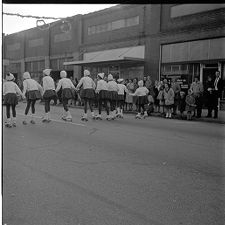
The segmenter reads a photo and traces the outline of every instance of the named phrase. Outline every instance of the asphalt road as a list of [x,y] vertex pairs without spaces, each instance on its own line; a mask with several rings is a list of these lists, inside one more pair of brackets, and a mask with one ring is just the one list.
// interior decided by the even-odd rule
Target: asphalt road
[[20,104],[17,108],[18,119],[16,128],[3,128],[3,224],[12,225],[182,225],[224,225],[225,217],[225,125],[192,121],[184,121],[150,117],[143,120],[135,120],[133,115],[125,115],[123,119],[119,119],[115,121],[94,121],[82,122],[80,118],[82,113],[81,109],[72,109],[73,123],[60,121],[61,107],[52,107],[52,122],[48,124],[42,123],[40,119],[43,113],[43,105],[37,104],[36,124],[22,125],[24,104]]

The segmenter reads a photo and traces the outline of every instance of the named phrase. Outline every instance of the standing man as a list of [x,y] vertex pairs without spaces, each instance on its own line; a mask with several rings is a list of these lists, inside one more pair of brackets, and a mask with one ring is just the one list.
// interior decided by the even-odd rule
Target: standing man
[[197,107],[197,114],[196,118],[200,118],[202,113],[203,101],[203,84],[198,80],[198,76],[195,76],[194,81],[191,85],[190,88],[192,91],[194,95],[196,104],[197,105],[196,109]]
[[175,95],[174,98],[173,113],[175,115],[176,115],[178,104],[179,106],[180,97],[180,93],[181,89],[180,85],[177,81],[177,78],[172,78],[171,88],[173,89]]
[[214,83],[215,100],[214,109],[214,118],[218,118],[218,113],[219,101],[222,96],[223,84],[223,82],[221,78],[219,70],[218,72],[217,70],[215,74],[216,76]]

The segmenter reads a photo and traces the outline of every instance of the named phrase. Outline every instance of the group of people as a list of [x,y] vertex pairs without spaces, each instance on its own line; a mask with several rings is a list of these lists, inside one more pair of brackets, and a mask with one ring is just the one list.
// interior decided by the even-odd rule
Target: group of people
[[[59,81],[56,88],[53,78],[51,76],[51,69],[45,69],[43,72],[42,86],[36,81],[32,79],[29,72],[25,72],[23,75],[23,91],[21,91],[17,84],[13,81],[15,80],[13,74],[9,73],[6,76],[6,81],[3,85],[4,105],[6,105],[6,115],[7,119],[6,123],[6,127],[16,127],[16,106],[18,103],[18,95],[27,100],[27,104],[25,110],[23,124],[27,126],[28,114],[31,107],[31,123],[35,125],[35,104],[37,100],[42,99],[44,100],[44,106],[45,114],[42,119],[43,122],[51,122],[50,113],[50,104],[51,100],[54,100],[60,90],[63,108],[62,120],[72,121],[72,117],[68,107],[68,101],[74,97],[75,93],[80,91],[81,87],[80,97],[84,100],[84,113],[81,119],[85,121],[88,121],[87,111],[89,106],[91,113],[91,117],[94,119],[102,119],[102,108],[104,107],[106,111],[106,120],[113,120],[116,118],[123,118],[123,110],[125,97],[125,93],[129,93],[127,87],[123,84],[124,80],[122,79],[115,80],[110,73],[107,77],[107,83],[105,79],[104,80],[105,74],[100,72],[97,77],[97,85],[92,79],[88,70],[84,70],[84,75],[76,86],[72,83],[71,79],[67,78],[67,74],[66,71],[61,71],[60,74],[61,79]],[[136,118],[141,118],[141,110],[143,110],[144,118],[148,115],[145,109],[145,105],[147,102],[147,95],[149,91],[146,87],[143,87],[143,81],[138,82],[138,87],[135,92],[129,95],[136,96],[139,108]],[[97,99],[98,103],[98,113],[96,116],[93,109],[93,102]],[[12,109],[12,119],[10,113],[10,109]]]
[[[136,118],[144,118],[149,115],[154,111],[164,113],[166,118],[172,118],[172,114],[177,114],[178,109],[183,117],[186,110],[188,121],[194,116],[197,108],[197,117],[201,117],[203,101],[203,92],[207,97],[208,114],[207,117],[212,117],[212,110],[214,110],[214,118],[218,118],[218,99],[221,94],[221,81],[220,74],[217,70],[215,81],[212,81],[212,77],[209,77],[204,91],[203,85],[196,76],[193,83],[191,84],[187,94],[181,90],[180,84],[173,78],[170,84],[167,79],[160,81],[155,81],[154,86],[149,75],[141,80],[125,80],[121,78],[116,81],[111,73],[107,76],[103,73],[98,74],[96,80],[91,79],[90,71],[84,69],[84,76],[75,84],[71,79],[67,78],[66,70],[60,72],[60,79],[56,85],[51,75],[51,69],[43,70],[42,86],[36,81],[32,79],[29,72],[23,73],[23,93],[14,81],[15,79],[12,73],[6,74],[6,81],[3,85],[4,104],[6,105],[6,127],[16,126],[16,106],[18,102],[17,94],[22,96],[22,98],[27,100],[27,104],[25,110],[23,124],[27,124],[29,110],[31,109],[31,118],[30,122],[34,125],[35,104],[38,99],[43,99],[45,114],[42,119],[43,122],[50,122],[50,102],[60,96],[63,107],[62,119],[68,121],[72,121],[72,117],[68,107],[68,102],[77,95],[82,99],[84,108],[84,113],[81,120],[88,121],[88,105],[91,112],[91,119],[102,120],[102,109],[106,109],[106,120],[113,120],[117,118],[123,118],[123,113],[124,109],[132,110],[133,105],[136,105],[136,109],[137,113]],[[95,115],[93,106],[97,101],[98,113],[99,114]],[[10,109],[12,109],[12,119],[10,115]]]

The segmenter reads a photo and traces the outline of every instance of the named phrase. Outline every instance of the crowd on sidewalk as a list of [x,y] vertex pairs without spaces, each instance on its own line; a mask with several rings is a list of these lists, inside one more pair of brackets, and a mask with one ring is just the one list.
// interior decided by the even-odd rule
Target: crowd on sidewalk
[[[13,120],[14,126],[16,114],[15,107],[18,103],[17,94],[21,95],[27,102],[23,124],[27,124],[26,118],[30,108],[32,117],[31,123],[35,123],[34,118],[36,100],[42,99],[45,104],[45,115],[42,122],[50,122],[50,102],[53,101],[56,106],[58,100],[62,104],[64,109],[62,119],[71,121],[72,119],[68,106],[77,104],[84,107],[84,113],[81,120],[88,121],[87,112],[89,106],[92,119],[101,119],[102,108],[106,110],[106,120],[113,120],[116,118],[123,118],[123,111],[137,111],[136,118],[144,118],[155,112],[162,114],[166,118],[171,118],[179,113],[182,118],[187,118],[187,120],[191,120],[193,116],[200,118],[202,114],[203,103],[207,107],[208,111],[207,117],[212,117],[212,111],[214,111],[214,118],[218,118],[218,108],[219,100],[222,96],[222,92],[224,87],[219,71],[216,72],[214,81],[210,75],[204,87],[196,76],[194,80],[186,92],[182,90],[180,84],[176,78],[171,80],[153,81],[150,76],[145,76],[140,80],[137,78],[125,80],[121,78],[117,80],[110,74],[99,73],[95,79],[91,79],[91,75],[88,70],[84,70],[84,75],[80,80],[68,78],[66,71],[60,71],[60,79],[56,83],[51,76],[51,69],[45,69],[43,72],[43,78],[41,84],[32,79],[29,72],[23,73],[23,93],[14,81],[15,79],[12,73],[7,74],[6,80],[3,84],[4,103],[6,107],[7,125],[10,126],[10,107],[12,108]],[[98,113],[96,116],[93,109],[98,107]]]

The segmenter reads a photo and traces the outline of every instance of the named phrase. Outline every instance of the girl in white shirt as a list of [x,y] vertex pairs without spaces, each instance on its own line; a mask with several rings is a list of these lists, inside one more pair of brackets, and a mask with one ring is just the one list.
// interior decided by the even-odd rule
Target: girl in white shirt
[[[12,127],[12,126],[16,127],[16,106],[18,103],[18,99],[16,94],[18,94],[22,96],[25,100],[25,96],[22,93],[18,86],[15,82],[13,82],[15,79],[13,74],[9,73],[6,76],[6,80],[3,85],[4,104],[5,106],[6,104],[6,114],[7,120],[5,126],[8,127]],[[11,121],[10,112],[10,108],[12,108],[12,114],[13,118],[12,119],[12,124]]]
[[108,76],[108,83],[109,99],[110,103],[111,115],[109,119],[113,119],[113,121],[116,117],[116,106],[118,95],[119,88],[117,84],[114,80],[112,75],[110,73]]
[[43,89],[39,83],[33,79],[32,80],[29,72],[25,72],[23,75],[24,80],[23,83],[23,94],[26,96],[27,100],[27,105],[25,111],[25,118],[23,122],[24,125],[28,124],[27,123],[27,115],[29,111],[29,110],[31,106],[31,113],[32,111],[31,117],[31,121],[29,121],[33,124],[35,124],[34,118],[35,112],[35,106],[36,100],[38,100],[42,98]]
[[145,108],[145,104],[149,103],[148,102],[148,100],[147,96],[149,92],[149,90],[145,87],[143,87],[143,82],[141,79],[138,83],[138,87],[139,86],[136,90],[135,93],[129,95],[137,96],[137,102],[136,102],[138,106],[138,115],[137,113],[136,118],[141,119],[141,109],[143,109],[144,114],[143,118],[147,117],[147,112]]
[[125,99],[125,91],[128,95],[128,90],[126,86],[123,84],[124,80],[125,79],[120,78],[122,79],[119,79],[117,80],[119,89],[118,93],[117,106],[117,115],[115,116],[122,118],[123,118],[123,110]]
[[90,72],[88,70],[84,70],[84,77],[81,78],[76,88],[77,88],[78,91],[82,85],[83,89],[81,93],[81,97],[84,101],[84,114],[81,119],[81,120],[88,121],[87,114],[87,104],[89,104],[89,106],[91,113],[92,118],[95,119],[95,117],[92,105],[94,101],[95,97],[95,90],[96,86],[93,80],[90,76]]
[[56,98],[55,85],[53,78],[50,76],[51,72],[51,69],[46,69],[42,71],[44,76],[42,80],[43,82],[43,92],[44,90],[43,98],[45,102],[45,116],[43,118],[42,122],[50,122],[50,102]]
[[63,107],[64,107],[64,111],[63,114],[62,119],[68,121],[72,121],[72,117],[69,111],[68,106],[68,100],[73,98],[73,94],[72,89],[76,90],[72,82],[68,77],[67,79],[67,75],[66,71],[61,71],[60,74],[61,79],[59,81],[56,90],[57,93],[62,87],[62,95],[61,95]]
[[107,115],[106,119],[109,119],[109,112],[108,101],[109,99],[108,86],[107,82],[104,79],[104,73],[99,73],[97,76],[98,81],[97,82],[96,93],[98,97],[98,107],[99,113],[96,117],[96,119],[98,119],[102,120],[101,114],[102,110],[102,106],[103,104],[106,110]]

